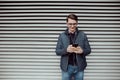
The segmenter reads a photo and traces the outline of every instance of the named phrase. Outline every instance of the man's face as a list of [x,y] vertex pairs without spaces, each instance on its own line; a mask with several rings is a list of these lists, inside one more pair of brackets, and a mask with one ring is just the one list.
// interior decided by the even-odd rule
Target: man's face
[[70,33],[74,33],[76,29],[78,23],[76,23],[78,22],[72,19],[68,18],[68,22],[67,23],[68,29]]

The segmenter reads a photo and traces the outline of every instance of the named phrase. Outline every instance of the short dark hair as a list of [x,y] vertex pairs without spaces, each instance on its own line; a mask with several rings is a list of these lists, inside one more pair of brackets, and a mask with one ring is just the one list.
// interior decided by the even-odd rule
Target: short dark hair
[[67,23],[68,22],[68,18],[72,19],[76,21],[78,21],[78,18],[75,14],[71,13],[73,14],[69,14],[66,19]]

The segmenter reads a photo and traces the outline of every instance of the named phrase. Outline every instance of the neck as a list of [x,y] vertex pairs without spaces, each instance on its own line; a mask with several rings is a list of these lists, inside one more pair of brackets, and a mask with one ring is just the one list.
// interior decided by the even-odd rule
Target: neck
[[75,31],[70,31],[69,29],[69,33],[73,33],[71,34],[75,33],[76,29]]

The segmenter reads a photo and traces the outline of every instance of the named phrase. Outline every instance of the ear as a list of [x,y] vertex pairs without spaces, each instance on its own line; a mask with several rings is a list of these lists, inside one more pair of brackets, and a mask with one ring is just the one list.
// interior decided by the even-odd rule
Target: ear
[[67,27],[69,26],[68,23],[66,23]]

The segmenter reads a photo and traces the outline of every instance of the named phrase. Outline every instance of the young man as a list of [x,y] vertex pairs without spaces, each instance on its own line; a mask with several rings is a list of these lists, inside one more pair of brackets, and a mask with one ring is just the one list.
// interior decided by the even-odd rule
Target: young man
[[64,31],[66,32],[64,32],[59,35],[57,44],[56,49],[56,54],[59,56],[61,56],[61,61],[60,66],[62,70],[62,80],[71,80],[72,78],[73,76],[74,78],[74,80],[83,80],[84,74],[84,69],[85,69],[87,65],[86,58],[87,55],[90,54],[91,50],[89,43],[89,42],[85,33],[81,31],[79,31],[77,27],[78,23],[78,18],[75,14],[71,14],[69,15],[68,15],[66,20],[67,24],[67,29]]

